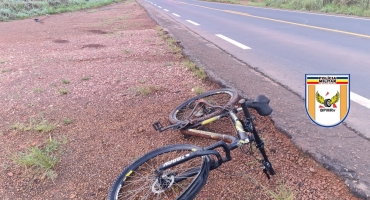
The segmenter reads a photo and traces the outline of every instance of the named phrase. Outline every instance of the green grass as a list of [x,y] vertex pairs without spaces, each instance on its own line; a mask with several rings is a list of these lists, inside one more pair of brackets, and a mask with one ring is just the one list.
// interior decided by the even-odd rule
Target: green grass
[[[83,0],[29,0],[25,1],[21,0],[2,0],[0,3],[0,21],[7,21],[17,19],[21,19],[30,17],[35,16],[39,16],[49,14],[54,14],[59,13],[68,12],[96,7],[107,5],[114,2],[119,2],[123,0],[87,0],[89,1]],[[90,10],[91,13],[94,10]],[[39,19],[42,20],[42,17]]]
[[189,60],[185,60],[183,63],[183,65],[184,65],[193,72],[196,76],[202,80],[206,79],[207,77],[206,73],[205,72],[202,68],[197,68],[195,64],[196,63],[194,63]]
[[1,71],[1,73],[5,73],[10,71],[10,69],[5,69]]
[[99,11],[96,9],[91,9],[93,10],[88,10],[87,13],[93,13]]
[[156,92],[162,90],[162,87],[156,86],[145,86],[141,87],[138,87],[138,91],[143,95],[146,96],[148,95]]
[[192,87],[192,92],[193,92],[199,95],[200,94],[204,93],[205,91],[206,90],[198,86],[197,86],[193,88]]
[[[66,143],[66,139],[58,141],[51,138],[46,140],[44,145],[41,147],[32,147],[28,148],[25,152],[19,152],[15,157],[14,155],[13,160],[17,165],[31,169],[34,174],[43,177],[53,179],[57,176],[54,170],[56,166],[60,159],[59,158],[61,151],[60,146]],[[59,155],[58,153],[59,150]]]
[[73,119],[68,118],[64,118],[64,120],[63,121],[65,125],[71,124],[73,121]]
[[63,84],[69,84],[70,82],[70,81],[66,79],[63,79],[61,80]]
[[143,84],[147,82],[146,78],[141,78],[143,79],[138,80],[138,83]]
[[66,89],[58,89],[58,91],[61,95],[65,95],[68,94],[69,91]]
[[144,86],[141,86],[128,88],[129,95],[136,96],[140,95],[147,96],[156,92],[159,91],[163,90],[164,88],[160,86],[148,85]]
[[166,42],[167,44],[171,49],[174,53],[175,54],[176,54],[180,57],[182,57],[182,48],[180,47],[179,46],[177,42],[174,38],[168,37],[167,39],[166,37]]
[[47,133],[50,132],[56,128],[56,124],[47,123],[49,122],[47,120],[43,120],[38,124],[37,124],[32,128],[36,131],[43,132]]
[[37,131],[41,132],[48,133],[52,131],[56,128],[56,123],[51,123],[47,120],[42,118],[41,119],[37,119],[32,117],[30,117],[29,122],[28,124],[25,124],[17,122],[10,126],[10,130],[19,131]]
[[264,0],[260,2],[256,0],[252,0],[248,1],[244,0],[205,0],[208,1],[226,3],[237,4],[241,4],[253,6],[258,6],[280,8],[285,9],[298,10],[320,12],[338,14],[355,15],[359,16],[370,17],[370,0],[354,0],[350,1],[330,0]]
[[172,62],[168,62],[163,65],[165,66],[171,66],[175,63]]
[[174,54],[176,54],[179,58],[183,57],[182,53],[182,49],[180,45],[179,47],[178,41],[168,35],[160,26],[157,26],[155,29],[157,32],[162,38],[170,48]]
[[[155,29],[160,36],[164,39],[173,52],[181,58],[183,58],[182,52],[182,48],[180,47],[178,43],[175,39],[170,37],[160,26],[157,26]],[[198,68],[194,63],[187,59],[185,59],[185,61],[183,63],[186,67],[192,71],[196,76],[202,80],[204,80],[207,78],[207,74],[205,72],[202,68]],[[165,64],[165,66],[170,66],[166,64]]]
[[44,91],[44,89],[40,88],[34,88],[33,91],[35,93],[40,93]]
[[49,123],[48,120],[42,119],[44,120],[38,121],[32,118],[30,118],[29,123],[30,124],[25,124],[17,122],[10,126],[10,130],[19,131],[35,131],[47,133],[52,131],[56,128],[56,124]]
[[272,197],[276,200],[293,200],[295,199],[294,192],[291,188],[287,187],[285,184],[281,184],[280,186],[275,189],[275,191],[273,191],[269,190],[268,192],[271,196]]
[[80,79],[83,81],[86,81],[90,79],[90,77],[88,76],[86,76]]
[[125,49],[122,51],[126,54],[128,54],[132,52],[131,50]]

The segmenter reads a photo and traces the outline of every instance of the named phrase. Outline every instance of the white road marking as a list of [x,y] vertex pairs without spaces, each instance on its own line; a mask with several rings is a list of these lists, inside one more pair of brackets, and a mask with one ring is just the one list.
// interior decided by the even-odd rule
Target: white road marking
[[172,13],[173,15],[177,17],[181,17],[181,16],[175,13]]
[[164,9],[167,13],[169,10],[165,9]]
[[163,7],[159,6],[157,7],[161,8]]
[[350,93],[350,99],[355,102],[361,105],[370,109],[370,100],[355,93],[351,92]]
[[197,23],[190,20],[185,20],[188,22],[194,25],[198,26],[201,25]]
[[217,34],[215,35],[237,46],[243,49],[251,49],[251,48],[240,43],[225,36],[221,34]]

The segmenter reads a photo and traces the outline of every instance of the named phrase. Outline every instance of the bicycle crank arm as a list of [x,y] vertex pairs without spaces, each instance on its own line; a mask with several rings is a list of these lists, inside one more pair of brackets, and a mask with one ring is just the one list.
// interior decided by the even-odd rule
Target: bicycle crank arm
[[165,127],[163,127],[159,121],[156,122],[152,124],[152,125],[155,130],[161,132],[165,131],[169,129],[177,130],[181,129],[187,125],[188,124],[180,124],[182,123],[175,124]]

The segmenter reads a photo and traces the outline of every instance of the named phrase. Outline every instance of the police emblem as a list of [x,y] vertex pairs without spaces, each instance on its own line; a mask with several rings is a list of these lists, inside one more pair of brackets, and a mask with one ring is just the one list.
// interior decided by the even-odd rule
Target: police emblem
[[314,74],[308,75],[307,73],[305,77],[306,85],[306,91],[305,95],[306,103],[306,110],[308,115],[313,122],[321,126],[326,127],[332,127],[340,124],[345,119],[348,114],[350,106],[349,89],[350,91],[350,75],[348,74],[333,75],[319,74]]

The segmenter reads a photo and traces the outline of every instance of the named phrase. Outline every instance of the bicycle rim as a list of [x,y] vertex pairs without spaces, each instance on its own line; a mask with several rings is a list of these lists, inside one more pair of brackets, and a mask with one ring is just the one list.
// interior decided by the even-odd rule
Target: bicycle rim
[[[137,199],[190,199],[194,198],[204,184],[208,174],[208,170],[203,170],[209,168],[208,159],[206,156],[202,157],[198,157],[185,162],[168,169],[163,172],[162,179],[158,179],[158,175],[154,172],[162,164],[189,153],[195,148],[191,145],[173,145],[155,150],[145,155],[123,171],[123,172],[117,180],[110,193],[114,193],[114,199],[136,200]],[[183,178],[181,175],[193,170],[192,176]],[[180,179],[184,179],[179,182],[175,181]]]
[[186,101],[180,105],[174,110],[170,113],[170,119],[171,123],[175,123],[187,121],[191,122],[196,123],[202,120],[206,117],[211,117],[221,113],[225,108],[230,108],[238,101],[238,96],[237,92],[231,89],[226,88],[224,89],[210,91],[195,97]]

